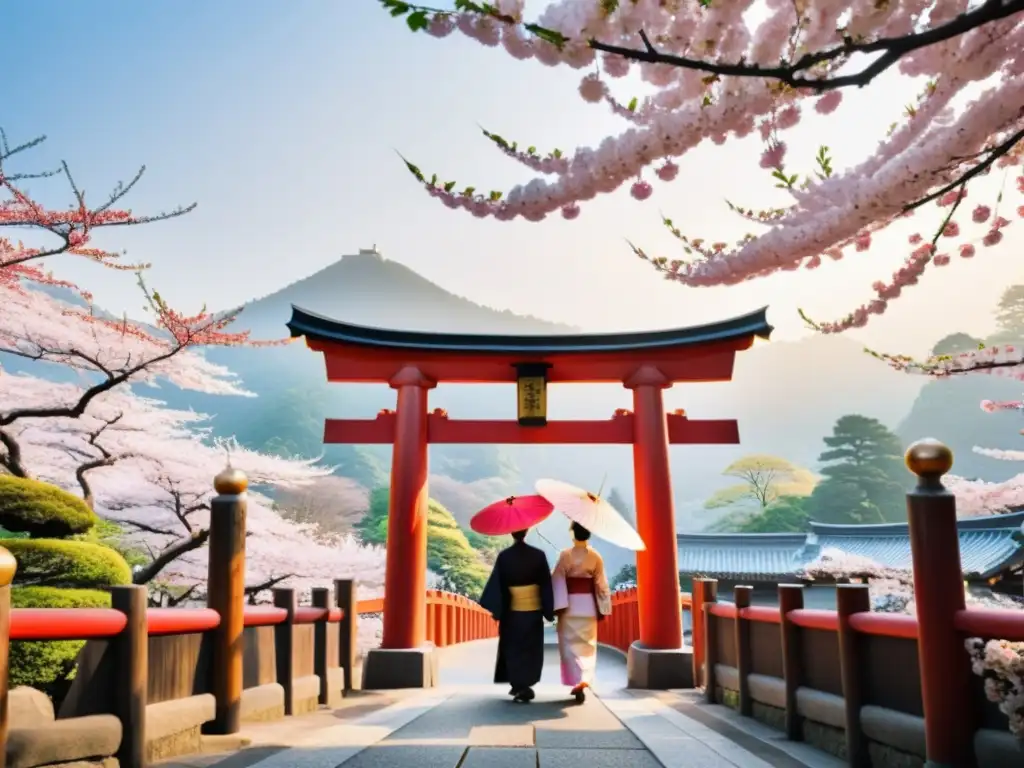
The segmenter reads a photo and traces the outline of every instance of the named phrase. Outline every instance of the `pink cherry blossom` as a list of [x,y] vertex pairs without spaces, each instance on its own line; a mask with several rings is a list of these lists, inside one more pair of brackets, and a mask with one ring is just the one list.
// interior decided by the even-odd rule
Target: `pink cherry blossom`
[[[514,23],[481,24],[458,16],[458,32],[488,44],[495,29],[508,53],[571,69],[598,68],[601,74],[587,74],[580,85],[581,98],[605,105],[627,122],[623,129],[566,157],[566,171],[525,181],[507,192],[500,201],[481,206],[455,205],[444,195],[435,195],[444,205],[503,220],[539,221],[562,208],[631,187],[646,167],[656,169],[701,147],[740,138],[758,130],[768,145],[759,162],[763,169],[781,169],[789,156],[809,165],[820,147],[797,145],[788,136],[808,109],[855,123],[857,114],[841,115],[843,91],[781,90],[769,79],[717,77],[699,71],[633,62],[619,56],[588,50],[587,39],[629,47],[638,47],[637,30],[643,29],[663,53],[718,62],[744,61],[772,67],[799,54],[823,51],[834,45],[837,24],[846,24],[846,32],[866,41],[932,29],[964,10],[945,2],[889,3],[882,12],[854,10],[850,21],[841,21],[838,7],[813,6],[794,29],[792,4],[772,0],[757,14],[748,14],[749,3],[714,3],[698,10],[652,0],[612,4],[574,0],[540,3],[536,20],[524,19],[517,4]],[[1018,14],[902,57],[897,68],[903,75],[928,85],[903,115],[859,156],[849,156],[820,176],[800,170],[788,206],[759,219],[771,226],[707,258],[687,259],[678,269],[667,266],[678,260],[636,252],[670,280],[692,288],[728,285],[800,268],[815,268],[826,256],[833,261],[882,241],[878,236],[893,223],[912,214],[907,205],[926,198],[948,208],[968,192],[954,183],[988,151],[1020,128],[1019,104],[1024,103],[1024,18]],[[886,287],[839,320],[816,325],[821,331],[838,332],[862,325],[917,283],[931,266],[948,265],[947,254],[910,252],[902,269],[879,281]],[[993,215],[990,206],[979,205],[971,219],[948,226],[926,218],[928,207],[920,208],[922,242],[931,241],[936,229],[971,246],[984,242],[984,232],[969,231],[968,224],[985,224]],[[648,90],[632,110],[598,86],[637,71]],[[532,22],[567,38],[560,47],[528,33]],[[1001,158],[995,168],[1019,168],[1024,155],[1019,149]],[[1024,193],[1024,176],[1014,175],[1018,192]],[[697,233],[686,233],[689,240],[701,239]]]
[[607,88],[601,80],[599,75],[592,73],[583,78],[580,84],[579,89],[580,94],[584,100],[591,103],[595,103],[601,101],[607,92]]
[[962,199],[966,198],[968,194],[968,190],[965,187],[960,189],[955,189],[947,192],[938,199],[937,204],[941,207],[947,207]]
[[828,115],[835,111],[839,106],[842,101],[843,93],[838,90],[832,90],[823,95],[815,104],[815,109],[819,114]]
[[653,192],[653,187],[647,182],[642,180],[638,180],[631,186],[630,193],[636,200],[643,201],[650,197]]
[[969,259],[974,257],[976,253],[976,249],[973,245],[968,243],[960,246],[959,250],[959,254],[961,258]]
[[785,130],[793,127],[799,123],[801,114],[798,106],[794,105],[789,105],[778,113],[777,120],[777,125],[780,130]]
[[670,182],[675,179],[679,171],[679,166],[671,161],[666,161],[662,166],[657,169],[656,174],[662,181]]
[[780,141],[771,143],[763,152],[761,157],[760,166],[766,169],[772,169],[781,168],[786,154],[787,147],[785,143]]
[[572,220],[578,217],[580,213],[580,207],[576,204],[571,204],[563,207],[561,210],[562,216],[567,220]]
[[996,245],[1002,241],[1003,237],[1002,232],[997,229],[993,229],[987,232],[982,241],[984,245],[990,247]]

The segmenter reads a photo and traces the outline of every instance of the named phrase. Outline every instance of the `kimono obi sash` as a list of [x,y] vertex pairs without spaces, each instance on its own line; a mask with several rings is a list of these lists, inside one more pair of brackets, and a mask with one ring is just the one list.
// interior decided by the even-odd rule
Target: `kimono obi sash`
[[539,585],[533,583],[532,585],[516,586],[509,587],[511,601],[510,610],[514,612],[528,612],[541,610],[541,598]]
[[569,577],[565,579],[568,594],[593,594],[594,588],[593,578],[588,577]]

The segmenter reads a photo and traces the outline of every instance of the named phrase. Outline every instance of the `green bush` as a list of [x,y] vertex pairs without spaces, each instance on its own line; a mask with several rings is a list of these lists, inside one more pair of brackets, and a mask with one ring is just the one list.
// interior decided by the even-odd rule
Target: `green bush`
[[[62,701],[74,677],[75,660],[85,641],[11,641],[9,655],[9,687],[29,686],[44,692],[53,699],[56,707]],[[13,587],[11,594],[12,608],[96,608],[111,607],[111,598],[109,592],[86,589],[61,589],[37,586]]]
[[118,552],[104,545],[86,542],[55,539],[21,539],[17,540],[7,540],[3,543],[17,561],[16,585],[23,587],[58,587],[87,589],[132,584],[132,572],[127,562]]
[[86,542],[101,545],[112,549],[121,555],[130,566],[140,565],[145,566],[151,562],[151,556],[141,549],[132,545],[125,543],[125,531],[120,524],[100,518],[95,526],[85,533],[74,536],[73,540]]
[[98,522],[98,518],[83,500],[55,486],[35,480],[0,474],[0,524],[6,531],[14,533],[27,533],[34,538],[60,538],[86,532]]

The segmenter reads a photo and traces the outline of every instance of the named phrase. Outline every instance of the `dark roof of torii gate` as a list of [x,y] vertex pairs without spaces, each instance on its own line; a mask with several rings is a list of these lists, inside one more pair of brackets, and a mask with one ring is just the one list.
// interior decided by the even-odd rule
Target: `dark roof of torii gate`
[[646,350],[672,348],[704,343],[733,340],[754,336],[767,339],[774,328],[766,320],[767,307],[729,320],[684,328],[624,333],[539,335],[504,335],[422,332],[368,327],[335,320],[293,306],[292,320],[287,324],[292,335],[363,346],[395,348],[410,351],[435,351],[473,353],[516,353],[537,354],[611,352],[642,349]]
[[[334,320],[292,305],[292,318],[287,324],[292,337],[304,336],[311,348],[326,353],[330,381],[383,381],[396,373],[388,364],[419,365],[425,374],[437,380],[460,382],[515,381],[511,362],[546,362],[552,366],[548,381],[620,381],[642,363],[657,366],[672,381],[702,381],[729,380],[735,352],[749,347],[755,337],[768,339],[773,329],[766,319],[767,307],[724,321],[677,329],[620,333],[540,335],[497,335],[462,333],[441,333],[375,328]],[[707,365],[700,365],[697,358],[706,359]]]

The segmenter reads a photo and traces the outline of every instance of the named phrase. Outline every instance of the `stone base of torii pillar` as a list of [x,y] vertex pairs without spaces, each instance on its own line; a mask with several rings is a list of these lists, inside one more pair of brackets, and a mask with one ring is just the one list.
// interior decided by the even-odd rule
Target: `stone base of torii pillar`
[[432,643],[417,649],[390,649],[376,648],[368,651],[363,664],[362,690],[384,690],[426,688],[434,687],[439,684],[438,664],[436,648]]
[[629,688],[656,690],[668,690],[693,688],[693,652],[691,648],[671,649],[667,650],[647,648],[637,641],[630,646],[627,656],[627,684]]

